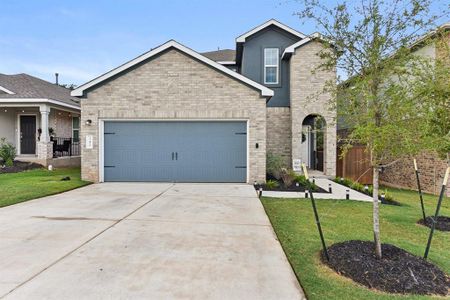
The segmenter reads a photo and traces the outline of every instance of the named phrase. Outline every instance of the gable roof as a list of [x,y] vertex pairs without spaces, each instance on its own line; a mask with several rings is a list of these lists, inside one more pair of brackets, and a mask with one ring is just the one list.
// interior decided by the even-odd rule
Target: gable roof
[[124,64],[80,86],[71,92],[71,96],[83,96],[85,90],[97,85],[106,80],[138,64],[168,49],[173,48],[178,50],[198,60],[219,71],[260,91],[263,97],[272,97],[275,93],[270,89],[238,73],[233,71],[222,65],[179,43],[173,40],[169,40],[169,41],[147,52]]
[[301,40],[286,48],[285,49],[282,55],[282,59],[289,56],[290,55],[295,52],[296,49],[316,39],[320,39],[320,34],[316,32],[308,36]]
[[79,107],[79,99],[70,95],[71,90],[27,74],[21,73],[23,74],[10,75],[0,74],[0,88],[4,93],[0,93],[0,101],[3,99],[50,99],[74,106]]
[[245,33],[236,38],[236,42],[239,43],[244,43],[248,37],[272,25],[292,34],[293,35],[298,37],[302,39],[306,38],[306,35],[285,25],[274,19],[270,19],[264,23]]
[[236,55],[236,51],[231,49],[225,49],[221,50],[200,53],[204,56],[208,58],[221,64],[235,64]]

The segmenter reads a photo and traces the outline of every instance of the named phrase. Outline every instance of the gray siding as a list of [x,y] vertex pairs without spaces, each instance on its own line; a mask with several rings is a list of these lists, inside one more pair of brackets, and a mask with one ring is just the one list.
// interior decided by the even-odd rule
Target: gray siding
[[[279,48],[280,60],[285,48],[300,40],[299,38],[272,26],[271,26],[248,38],[243,47],[243,51],[241,73],[245,76],[264,85],[264,48]],[[284,61],[280,61],[280,71],[279,84],[266,86],[274,90],[274,95],[271,99],[268,104],[269,107],[286,107],[290,106],[289,93],[290,86],[289,85],[289,61],[282,60]]]
[[[0,111],[0,138],[6,138],[6,140],[16,146],[16,140],[15,136],[16,122],[17,121],[16,117],[16,113],[15,109],[6,108],[2,108],[2,111]],[[7,110],[5,113],[5,109]]]

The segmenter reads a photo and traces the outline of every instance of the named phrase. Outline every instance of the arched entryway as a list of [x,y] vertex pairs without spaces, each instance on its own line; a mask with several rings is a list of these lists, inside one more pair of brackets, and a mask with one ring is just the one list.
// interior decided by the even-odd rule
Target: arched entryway
[[326,123],[324,117],[316,114],[310,114],[303,119],[302,126],[302,133],[300,149],[301,149],[302,162],[306,164],[309,169],[316,170],[323,172],[324,170],[324,161],[326,140]]

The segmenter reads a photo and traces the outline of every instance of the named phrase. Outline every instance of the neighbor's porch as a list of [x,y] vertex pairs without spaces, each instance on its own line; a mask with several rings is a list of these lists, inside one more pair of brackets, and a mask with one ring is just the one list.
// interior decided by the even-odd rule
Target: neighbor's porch
[[80,144],[79,140],[80,122],[80,116],[79,111],[53,105],[45,104],[32,104],[28,105],[18,104],[11,104],[6,105],[0,103],[0,138],[4,137],[9,142],[16,147],[17,156],[16,160],[36,162],[46,166],[50,164],[54,164],[58,166],[76,166],[80,164]]

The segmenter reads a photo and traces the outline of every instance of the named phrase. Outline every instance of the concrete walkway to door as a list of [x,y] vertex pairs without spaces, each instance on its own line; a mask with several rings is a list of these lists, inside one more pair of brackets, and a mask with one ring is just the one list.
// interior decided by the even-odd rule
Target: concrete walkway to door
[[239,184],[106,183],[91,186],[53,196],[35,200],[0,209],[0,298],[12,299],[303,299],[303,293],[276,237],[252,186]]

